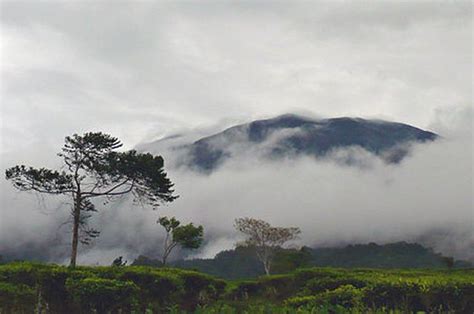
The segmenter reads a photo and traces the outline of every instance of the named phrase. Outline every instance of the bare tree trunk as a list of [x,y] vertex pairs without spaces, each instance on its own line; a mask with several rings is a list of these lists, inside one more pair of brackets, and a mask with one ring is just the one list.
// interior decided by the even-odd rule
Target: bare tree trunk
[[266,275],[270,275],[270,263],[268,260],[263,263],[264,264],[264,268]]
[[78,247],[79,235],[80,213],[80,194],[77,195],[74,205],[73,218],[73,228],[72,243],[71,256],[70,263],[70,267],[74,268],[76,265],[77,251]]
[[170,253],[170,248],[171,244],[169,243],[170,233],[171,232],[167,232],[164,243],[164,248],[162,258],[162,266],[166,266],[167,259]]
[[271,262],[272,256],[271,252],[271,248],[268,247],[264,245],[263,246],[260,250],[262,250],[259,252],[257,247],[257,256],[258,258],[262,263],[264,267],[264,272],[265,270],[266,275],[270,275]]

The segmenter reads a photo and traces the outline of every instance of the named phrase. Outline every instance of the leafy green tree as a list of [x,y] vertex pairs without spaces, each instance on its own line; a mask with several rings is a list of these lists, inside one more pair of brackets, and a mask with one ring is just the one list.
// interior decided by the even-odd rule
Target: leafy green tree
[[169,217],[160,217],[157,222],[159,224],[165,229],[166,233],[164,244],[162,259],[163,265],[166,265],[167,259],[174,248],[179,245],[183,248],[191,249],[195,249],[199,248],[202,243],[203,239],[203,227],[201,226],[196,227],[191,223],[186,225],[182,225],[175,217],[167,218]]
[[299,228],[291,227],[287,228],[283,227],[272,227],[269,223],[262,220],[247,217],[245,218],[239,218],[235,220],[235,228],[246,235],[246,239],[243,245],[255,248],[258,259],[262,262],[266,274],[269,275],[271,270],[271,266],[277,249],[282,247],[287,242],[298,238],[298,236],[301,232]]
[[116,150],[123,145],[118,139],[107,134],[99,132],[95,133],[90,132],[82,135],[67,136],[62,150],[58,155],[63,159],[63,167],[58,170],[28,167],[24,165],[18,165],[6,170],[6,179],[11,181],[14,187],[21,191],[33,191],[41,193],[56,195],[66,195],[72,202],[72,236],[70,266],[75,267],[79,240],[85,244],[89,243],[91,238],[98,236],[98,231],[87,227],[87,220],[96,209],[92,199],[105,198],[106,202],[127,194],[132,194],[135,201],[150,205],[155,208],[162,203],[172,201],[178,197],[174,195],[173,185],[164,170],[164,162],[162,157],[139,153],[134,150],[120,152]]

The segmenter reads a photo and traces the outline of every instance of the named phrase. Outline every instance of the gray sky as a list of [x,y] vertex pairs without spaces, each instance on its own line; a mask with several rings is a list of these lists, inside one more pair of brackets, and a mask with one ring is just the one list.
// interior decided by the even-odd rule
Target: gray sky
[[158,2],[112,1],[1,1],[1,149],[3,153],[34,151],[46,145],[56,148],[67,134],[92,130],[103,130],[120,137],[129,148],[143,140],[148,140],[184,129],[207,126],[220,122],[228,123],[293,111],[306,112],[329,117],[346,115],[383,118],[405,122],[424,128],[431,128],[439,111],[451,112],[472,104],[472,10],[470,1],[429,1],[277,2],[255,1],[237,2],[215,1]]
[[[238,160],[209,177],[170,169],[170,174],[181,197],[160,212],[204,224],[212,239],[199,256],[211,256],[223,248],[230,248],[235,240],[231,224],[236,215],[250,215],[267,219],[277,224],[291,223],[302,228],[305,235],[301,243],[318,245],[350,242],[414,240],[433,230],[442,230],[434,246],[437,250],[474,261],[473,251],[472,128],[472,5],[470,1],[308,1],[247,1],[243,2],[211,1],[140,2],[136,1],[0,1],[1,74],[0,78],[0,169],[19,163],[53,166],[59,161],[55,156],[66,135],[93,130],[105,131],[122,139],[128,149],[141,142],[183,131],[209,130],[239,122],[291,112],[327,117],[342,116],[375,117],[407,123],[438,132],[444,139],[416,149],[411,157],[399,167],[384,165],[364,155],[374,165],[370,171],[339,167],[328,161],[316,164],[306,159],[280,164],[251,160]],[[61,260],[69,242],[68,231],[61,227],[69,213],[60,202],[15,192],[7,181],[0,180],[0,250],[43,252],[53,247],[58,255],[50,254],[52,260]],[[103,232],[95,244],[81,253],[80,262],[107,263],[120,254],[130,259],[143,252],[156,252],[156,211],[130,212],[130,206],[123,204],[114,211],[103,210],[95,217]],[[279,182],[289,179],[292,187],[275,196]],[[259,187],[248,192],[248,185]]]

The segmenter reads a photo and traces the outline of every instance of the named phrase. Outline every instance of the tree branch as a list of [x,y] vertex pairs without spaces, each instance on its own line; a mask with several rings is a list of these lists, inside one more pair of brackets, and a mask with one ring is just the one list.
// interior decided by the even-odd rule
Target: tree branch
[[129,188],[123,191],[119,192],[112,192],[114,191],[120,187],[125,185],[125,184],[129,183],[129,179],[126,180],[116,185],[105,191],[99,192],[95,192],[93,191],[97,188],[95,186],[91,191],[82,193],[87,197],[110,196],[114,196],[121,195],[128,193],[132,190],[134,186],[134,182],[132,181]]

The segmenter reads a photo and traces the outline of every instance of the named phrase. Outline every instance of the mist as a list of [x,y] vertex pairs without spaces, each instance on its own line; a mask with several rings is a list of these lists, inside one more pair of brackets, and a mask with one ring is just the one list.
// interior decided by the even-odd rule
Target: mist
[[[126,198],[107,205],[97,203],[98,210],[91,221],[102,233],[90,246],[81,246],[78,261],[84,264],[110,264],[115,257],[122,256],[130,262],[140,254],[159,258],[164,232],[156,222],[160,215],[175,216],[184,223],[191,222],[205,227],[205,244],[197,251],[177,251],[172,258],[208,258],[225,249],[230,249],[242,238],[233,228],[234,218],[251,217],[263,219],[274,225],[299,227],[302,231],[301,238],[294,245],[316,247],[375,242],[380,244],[397,241],[420,242],[444,254],[474,261],[472,156],[472,108],[466,108],[456,113],[440,112],[431,127],[443,137],[431,143],[411,145],[409,155],[399,164],[388,164],[378,157],[358,148],[352,148],[335,151],[324,158],[294,156],[283,159],[269,159],[258,153],[270,143],[264,143],[252,151],[241,142],[235,147],[246,152],[227,161],[215,171],[209,174],[200,173],[184,167],[173,167],[176,152],[160,147],[164,152],[167,170],[180,197],[172,203],[161,207],[156,211],[136,205]],[[69,205],[67,199],[17,192],[3,179],[1,187],[0,253],[8,257],[46,260],[52,262],[67,263],[70,242]],[[42,158],[43,152],[33,166],[58,166],[53,152],[49,159]],[[2,159],[2,169],[19,161],[11,155]],[[350,166],[339,161],[349,157],[359,162]],[[145,150],[153,145],[138,145]],[[268,138],[273,142],[276,135]]]

